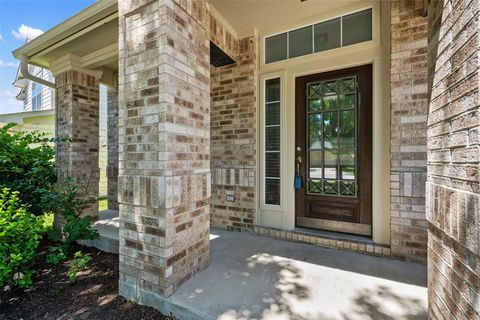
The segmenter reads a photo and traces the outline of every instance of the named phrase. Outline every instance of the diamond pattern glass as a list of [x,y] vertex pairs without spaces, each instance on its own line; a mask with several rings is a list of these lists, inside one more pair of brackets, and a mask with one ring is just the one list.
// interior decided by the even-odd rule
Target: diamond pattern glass
[[312,83],[307,85],[308,112],[307,116],[308,150],[308,158],[307,162],[308,168],[308,193],[348,196],[356,196],[356,153],[357,147],[356,143],[357,117],[357,77],[347,77],[345,78],[329,80],[317,83]]

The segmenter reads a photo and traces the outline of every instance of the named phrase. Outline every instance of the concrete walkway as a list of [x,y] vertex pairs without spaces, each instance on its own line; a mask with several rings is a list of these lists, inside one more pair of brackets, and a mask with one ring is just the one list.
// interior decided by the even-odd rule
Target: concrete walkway
[[[170,297],[166,300],[170,310],[188,310],[197,316],[190,317],[194,319],[199,317],[224,320],[246,319],[341,320],[372,319],[387,320],[426,319],[427,310],[426,267],[421,265],[297,243],[243,233],[211,230],[211,262],[208,268],[186,283]],[[178,316],[182,319],[183,311]]]

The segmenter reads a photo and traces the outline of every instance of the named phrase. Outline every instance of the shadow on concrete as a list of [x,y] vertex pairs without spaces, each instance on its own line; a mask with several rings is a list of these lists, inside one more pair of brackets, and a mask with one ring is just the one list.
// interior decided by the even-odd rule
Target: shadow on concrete
[[307,320],[406,319],[426,319],[426,309],[425,266],[308,245],[290,242],[243,233],[212,230],[211,252],[211,263],[207,269],[185,284],[170,298],[173,303],[196,310],[214,319],[227,320],[280,319]]

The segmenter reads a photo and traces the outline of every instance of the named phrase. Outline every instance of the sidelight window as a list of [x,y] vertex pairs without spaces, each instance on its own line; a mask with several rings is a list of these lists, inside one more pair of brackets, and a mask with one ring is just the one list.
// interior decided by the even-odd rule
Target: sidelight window
[[280,134],[281,128],[280,124],[281,116],[280,118],[281,109],[280,98],[281,94],[280,89],[280,78],[265,79],[265,97],[264,132],[265,134],[264,139],[265,143],[264,154],[265,179],[264,184],[265,200],[265,204],[274,205],[280,205]]

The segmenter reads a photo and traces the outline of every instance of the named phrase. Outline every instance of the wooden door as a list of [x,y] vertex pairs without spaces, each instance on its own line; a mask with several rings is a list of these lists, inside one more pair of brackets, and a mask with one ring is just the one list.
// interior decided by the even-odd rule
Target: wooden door
[[372,212],[372,65],[356,67],[296,78],[296,127],[295,132],[296,148],[295,153],[296,169],[302,178],[302,186],[295,191],[296,226],[371,236]]

